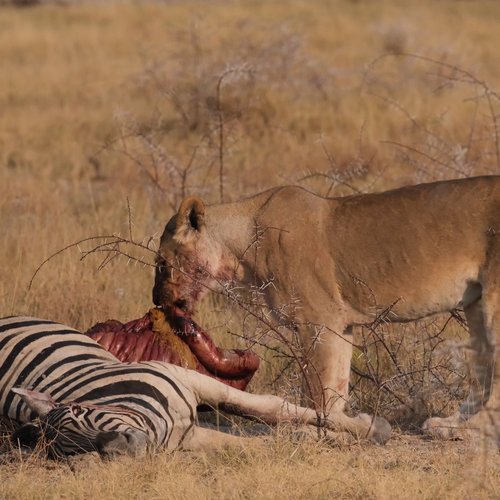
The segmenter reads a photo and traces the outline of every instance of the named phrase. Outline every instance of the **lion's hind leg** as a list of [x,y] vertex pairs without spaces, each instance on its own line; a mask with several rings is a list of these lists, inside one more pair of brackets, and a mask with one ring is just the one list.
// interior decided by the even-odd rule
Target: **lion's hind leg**
[[459,439],[484,435],[491,442],[496,443],[500,448],[500,410],[498,406],[499,399],[495,393],[499,388],[499,348],[495,348],[495,334],[500,328],[500,299],[496,307],[498,293],[485,294],[485,299],[480,299],[464,309],[470,332],[470,357],[471,383],[469,395],[456,414],[446,418],[430,418],[424,424],[423,430],[434,437],[449,439]]

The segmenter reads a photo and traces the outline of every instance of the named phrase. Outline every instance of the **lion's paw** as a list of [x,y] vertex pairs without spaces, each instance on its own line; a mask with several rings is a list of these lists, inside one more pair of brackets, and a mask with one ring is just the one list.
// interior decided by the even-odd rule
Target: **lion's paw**
[[424,433],[436,439],[449,440],[467,440],[476,445],[484,445],[490,448],[500,449],[500,423],[494,418],[492,418],[492,414],[486,411],[481,412],[466,421],[459,413],[447,418],[429,418],[423,425],[422,429]]
[[446,418],[433,417],[426,420],[421,428],[424,434],[436,439],[447,440],[462,440],[468,438],[468,430],[461,424],[458,416],[454,415]]

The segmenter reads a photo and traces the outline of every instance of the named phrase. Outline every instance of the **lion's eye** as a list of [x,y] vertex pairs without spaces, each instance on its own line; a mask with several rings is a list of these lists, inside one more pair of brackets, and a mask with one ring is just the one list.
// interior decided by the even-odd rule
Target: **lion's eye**
[[156,267],[158,272],[160,273],[164,273],[166,270],[166,261],[163,259],[158,259],[156,263]]

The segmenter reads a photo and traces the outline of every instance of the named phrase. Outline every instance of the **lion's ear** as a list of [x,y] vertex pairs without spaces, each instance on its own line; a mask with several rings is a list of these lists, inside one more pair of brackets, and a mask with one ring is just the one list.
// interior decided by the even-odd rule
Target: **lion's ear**
[[201,231],[205,223],[205,205],[201,198],[194,196],[185,198],[181,203],[176,218],[176,228],[175,232],[176,236],[185,239],[192,239],[192,237]]

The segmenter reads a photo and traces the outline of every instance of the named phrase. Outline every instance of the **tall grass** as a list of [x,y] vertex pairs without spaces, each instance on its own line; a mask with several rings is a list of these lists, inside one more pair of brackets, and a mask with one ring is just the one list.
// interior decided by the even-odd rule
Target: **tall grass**
[[[111,234],[129,235],[130,212],[134,239],[155,244],[166,220],[186,193],[202,195],[207,201],[233,200],[277,184],[297,183],[326,196],[380,190],[415,182],[500,172],[498,106],[500,70],[495,53],[500,41],[497,23],[500,7],[496,2],[425,1],[403,5],[395,0],[375,2],[333,1],[185,2],[89,2],[0,9],[0,225],[3,237],[0,242],[0,314],[24,313],[55,319],[83,329],[107,318],[126,320],[138,317],[151,306],[152,268],[121,256],[100,269],[101,255],[92,254],[82,260],[92,243],[70,248],[45,264],[27,289],[36,268],[52,253],[88,236]],[[363,451],[318,449],[284,440],[263,451],[250,450],[241,456],[161,456],[156,462],[103,464],[108,481],[93,483],[92,495],[120,496],[126,487],[128,496],[175,494],[180,497],[207,487],[206,496],[228,496],[229,487],[236,497],[318,496],[406,497],[400,486],[405,477],[422,496],[492,495],[499,489],[489,480],[498,476],[498,467],[482,465],[483,483],[468,475],[471,466],[456,447],[419,450],[415,464],[408,456],[411,443],[397,449]],[[449,413],[466,390],[466,371],[459,343],[467,334],[453,318],[437,337],[448,317],[414,326],[365,328],[357,331],[351,410],[378,411],[406,429],[413,429],[430,413]],[[299,397],[299,377],[285,345],[276,341],[265,325],[250,319],[235,305],[212,296],[199,308],[198,319],[225,346],[254,344],[264,361],[251,389]],[[85,496],[83,488],[96,464],[79,472],[17,460],[0,468],[2,496]],[[259,481],[249,485],[250,470]],[[44,484],[35,493],[32,484]]]

